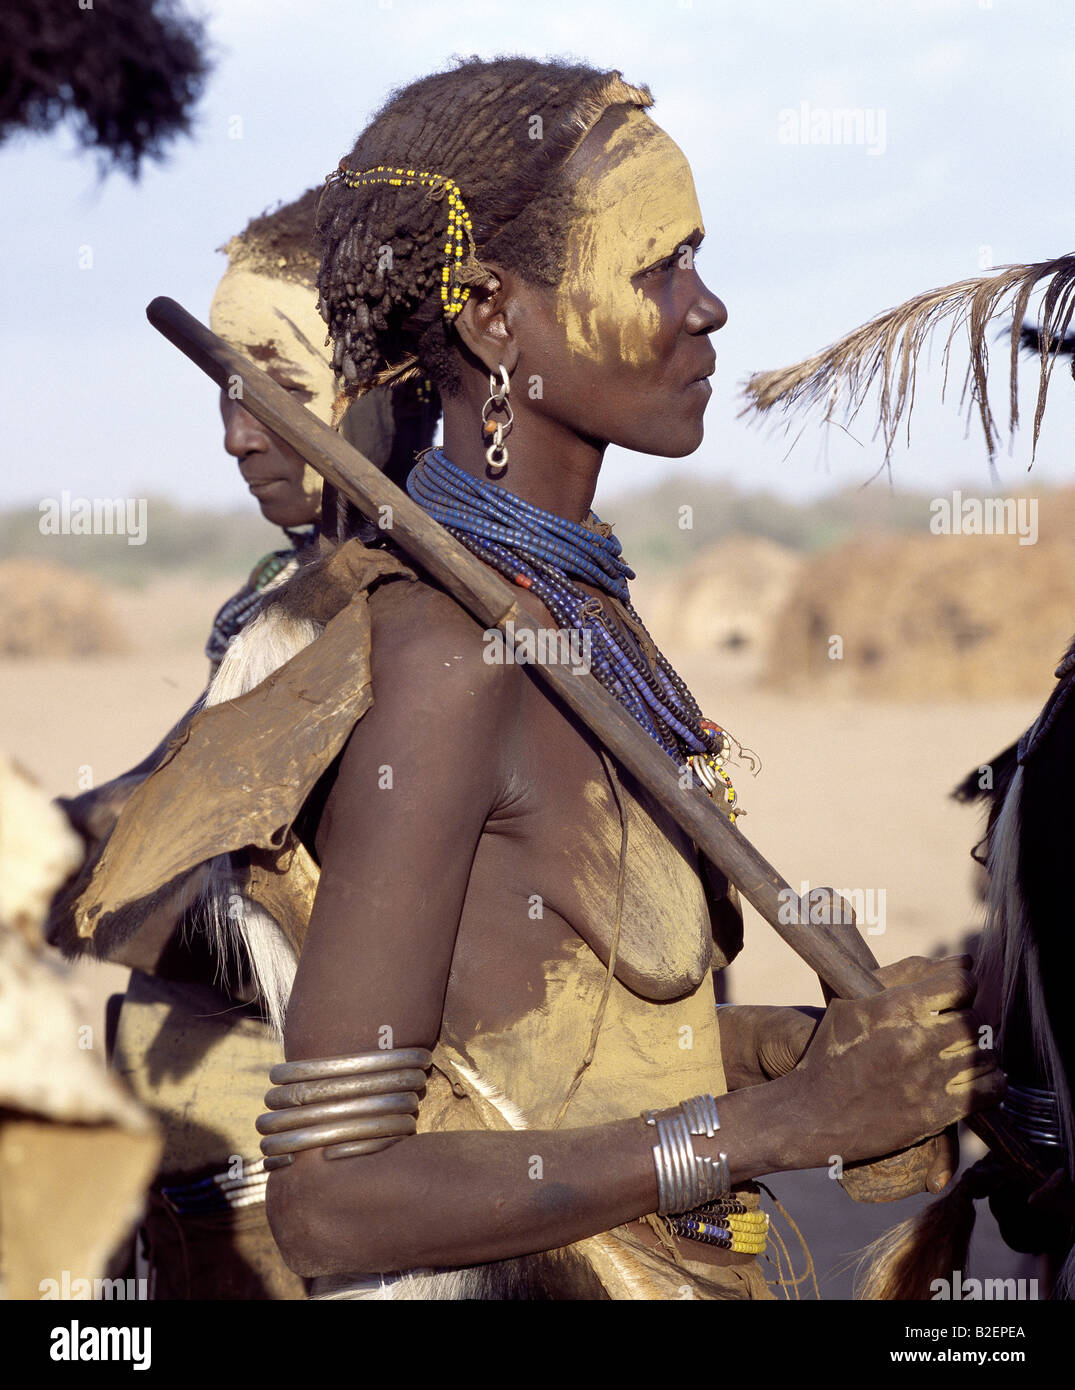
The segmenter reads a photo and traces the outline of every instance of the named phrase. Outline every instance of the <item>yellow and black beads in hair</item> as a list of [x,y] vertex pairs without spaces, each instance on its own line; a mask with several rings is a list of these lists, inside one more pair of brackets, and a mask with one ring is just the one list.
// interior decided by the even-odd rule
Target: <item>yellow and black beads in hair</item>
[[329,180],[337,180],[352,189],[379,184],[397,187],[427,187],[436,199],[447,193],[448,218],[441,283],[441,299],[445,315],[450,321],[461,311],[469,296],[469,288],[458,283],[458,273],[465,255],[464,233],[473,251],[473,227],[458,186],[451,178],[426,171],[380,166],[361,172],[346,169],[342,164]]

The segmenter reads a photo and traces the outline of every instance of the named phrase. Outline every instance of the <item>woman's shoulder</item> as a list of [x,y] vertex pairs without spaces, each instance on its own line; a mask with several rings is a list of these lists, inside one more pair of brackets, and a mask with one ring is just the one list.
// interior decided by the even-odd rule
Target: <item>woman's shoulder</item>
[[494,664],[485,659],[491,647],[490,632],[450,594],[428,577],[421,575],[411,582],[381,585],[371,593],[369,603],[374,650],[409,653],[414,660],[445,660],[468,667],[476,665],[489,671]]
[[372,674],[375,699],[389,699],[411,710],[418,704],[461,735],[463,725],[506,731],[521,692],[522,677],[517,666],[502,661],[503,644],[495,628],[485,628],[447,592],[423,576],[413,582],[382,585],[370,595]]
[[[333,778],[334,803],[329,808],[328,829],[344,827],[346,843],[357,843],[369,836],[370,788],[387,785],[422,789],[421,803],[449,819],[488,812],[502,796],[507,770],[513,763],[518,735],[518,672],[486,661],[482,626],[436,585],[419,582],[384,585],[370,594],[372,703],[353,728]],[[390,820],[397,812],[412,820],[419,812],[411,799],[379,802],[380,815]]]

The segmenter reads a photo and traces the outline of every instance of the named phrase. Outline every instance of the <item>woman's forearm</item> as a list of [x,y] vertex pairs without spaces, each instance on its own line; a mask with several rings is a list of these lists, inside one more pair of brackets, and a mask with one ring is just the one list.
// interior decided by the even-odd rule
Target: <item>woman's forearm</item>
[[[268,1191],[270,1225],[288,1264],[299,1274],[379,1273],[482,1263],[562,1246],[656,1211],[658,1203],[653,1150],[657,1133],[641,1117],[567,1131],[463,1132],[415,1135],[373,1155],[328,1162],[318,1149],[297,1154],[291,1166],[273,1172]],[[836,1001],[820,1024],[806,1058],[788,1075],[726,1094],[717,1101],[721,1128],[715,1137],[693,1139],[696,1156],[726,1154],[733,1185],[773,1172],[821,1166],[837,1154],[846,1163],[890,1153],[938,1132],[973,1111],[996,1103],[1004,1088],[993,1058],[978,1047],[974,1015],[953,1011],[970,987],[960,973],[942,963],[919,982],[863,1001]]]
[[[272,1172],[268,1193],[270,1224],[287,1262],[299,1274],[379,1273],[481,1263],[563,1246],[656,1211],[658,1200],[653,1150],[657,1132],[640,1117],[568,1131],[454,1132],[414,1135],[373,1154],[330,1162],[319,1148],[298,1153],[290,1166]],[[835,1000],[817,1023],[809,1010],[756,1010],[721,1023],[746,1059],[760,1035],[762,1063],[767,1051],[793,1056],[809,1032],[813,1039],[799,1064],[778,1079],[743,1087],[718,1099],[719,1132],[692,1140],[695,1156],[726,1154],[732,1184],[773,1172],[820,1166],[836,1154],[846,1163],[890,1153],[936,1133],[975,1110],[996,1104],[1005,1086],[994,1057],[979,1047],[976,1018],[967,1007],[974,982],[959,961],[916,966],[913,979],[862,1001]],[[747,1069],[732,1051],[731,1074]]]
[[481,1263],[554,1248],[635,1218],[656,1205],[652,1156],[648,1161],[642,1120],[561,1132],[459,1132],[416,1135],[374,1155],[328,1162],[318,1150],[296,1155],[294,1164],[271,1174],[267,1209],[275,1237],[292,1269],[307,1276],[358,1272],[370,1274]]
[[[275,1237],[292,1269],[307,1276],[359,1272],[368,1274],[482,1263],[559,1247],[654,1212],[658,1204],[654,1158],[655,1130],[640,1118],[564,1131],[462,1132],[416,1135],[374,1155],[328,1162],[318,1149],[297,1155],[293,1164],[272,1174],[269,1186],[269,1216]],[[772,1170],[791,1141],[779,1114],[755,1092],[718,1100],[722,1129],[728,1135],[730,1180],[739,1183]],[[724,1142],[697,1140],[696,1153],[716,1153]]]

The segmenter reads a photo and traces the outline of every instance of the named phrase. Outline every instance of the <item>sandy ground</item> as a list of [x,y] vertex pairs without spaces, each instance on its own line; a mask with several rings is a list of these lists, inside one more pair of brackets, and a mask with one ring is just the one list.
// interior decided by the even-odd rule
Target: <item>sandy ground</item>
[[[740,827],[794,886],[826,884],[860,893],[871,945],[881,961],[956,950],[979,921],[969,849],[977,837],[978,817],[947,798],[952,785],[1019,735],[1037,711],[1038,699],[969,703],[871,704],[808,700],[757,692],[713,658],[693,658],[668,650],[705,710],[761,756],[763,767],[756,779],[741,769],[734,778],[747,814]],[[12,661],[0,673],[3,743],[52,794],[72,794],[88,776],[98,784],[139,760],[199,693],[207,668],[201,648],[211,615],[233,587],[176,579],[121,597],[115,606],[136,650],[129,655],[80,661]],[[774,1184],[806,1232],[830,1297],[848,1296],[849,1277],[830,1274],[851,1251],[907,1213],[903,1208],[857,1208],[822,1174],[782,1176]],[[821,1002],[817,981],[751,910],[745,951],[730,971],[730,997],[737,1002]],[[113,966],[79,966],[70,981],[88,1017],[99,1024],[104,998],[124,984],[125,972]],[[990,1277],[1035,1271],[993,1238],[985,1241],[976,1271]]]

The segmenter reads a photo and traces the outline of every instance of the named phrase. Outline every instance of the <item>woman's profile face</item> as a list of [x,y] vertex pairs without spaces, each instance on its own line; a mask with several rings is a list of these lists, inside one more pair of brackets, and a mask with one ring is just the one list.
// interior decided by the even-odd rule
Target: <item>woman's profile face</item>
[[[683,456],[698,447],[716,357],[708,336],[726,323],[726,307],[704,286],[693,264],[704,230],[689,165],[679,148],[641,110],[607,112],[567,164],[569,176],[577,170],[567,244],[567,271],[549,301],[519,359],[522,371],[543,375],[542,397],[549,409],[579,432],[635,450],[666,456]],[[544,355],[545,372],[535,364]]]
[[[323,348],[324,326],[316,310],[316,293],[311,285],[289,281],[232,265],[216,289],[210,312],[211,327],[241,354],[263,370],[326,423],[331,419],[334,384],[330,363]],[[267,520],[279,526],[303,526],[316,520],[319,514],[322,478],[281,438],[261,424],[225,388],[220,398],[225,450],[238,460],[240,474]]]
[[[321,479],[286,441],[262,424],[236,400],[231,398],[225,388],[220,395],[221,417],[224,424],[224,448],[237,460],[242,478],[257,501],[265,520],[283,527],[304,526],[316,520],[320,513]],[[269,374],[294,395],[295,399],[305,404],[308,393],[273,370]]]

